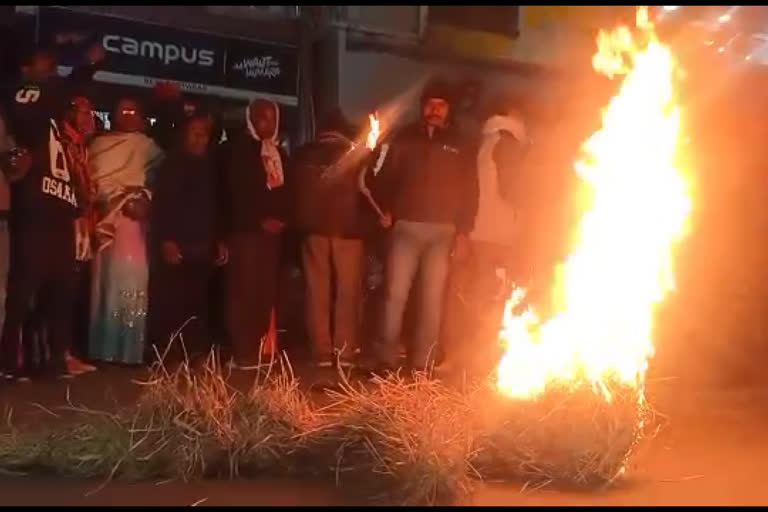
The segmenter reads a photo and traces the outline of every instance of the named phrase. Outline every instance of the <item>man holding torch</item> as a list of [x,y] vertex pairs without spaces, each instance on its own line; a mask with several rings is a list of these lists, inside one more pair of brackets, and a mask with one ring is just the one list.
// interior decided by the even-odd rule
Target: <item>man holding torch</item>
[[409,367],[415,371],[426,371],[435,359],[444,293],[451,257],[462,258],[467,252],[467,234],[471,231],[477,207],[477,176],[474,170],[475,152],[471,144],[451,123],[452,88],[443,80],[432,80],[425,88],[421,97],[421,120],[405,127],[392,137],[382,162],[376,162],[376,178],[372,180],[370,200],[383,212],[382,225],[392,225],[389,253],[387,257],[384,313],[381,331],[374,350],[378,368],[382,371],[396,369],[405,308],[414,280],[418,286],[419,314],[415,337],[409,351]]

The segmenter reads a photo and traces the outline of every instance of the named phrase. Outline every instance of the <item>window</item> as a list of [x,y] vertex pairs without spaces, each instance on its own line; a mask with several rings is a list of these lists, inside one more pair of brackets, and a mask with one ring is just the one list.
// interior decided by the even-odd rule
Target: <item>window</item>
[[297,11],[297,6],[286,6],[284,5],[270,6],[259,5],[261,6],[204,6],[208,12],[213,14],[231,17],[258,19],[273,18],[278,18],[282,17],[289,18],[296,17]]
[[384,6],[368,5],[366,6],[341,6],[339,15],[351,28],[366,29],[387,34],[410,35],[418,35],[420,28],[421,6],[384,5]]

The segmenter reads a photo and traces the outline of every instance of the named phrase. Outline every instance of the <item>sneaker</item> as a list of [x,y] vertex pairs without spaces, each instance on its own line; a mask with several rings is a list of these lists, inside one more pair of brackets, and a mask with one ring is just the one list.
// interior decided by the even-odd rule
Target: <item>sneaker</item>
[[98,370],[93,366],[85,363],[79,359],[75,357],[71,356],[67,356],[66,360],[66,364],[68,372],[73,375],[80,375],[86,373],[92,372]]

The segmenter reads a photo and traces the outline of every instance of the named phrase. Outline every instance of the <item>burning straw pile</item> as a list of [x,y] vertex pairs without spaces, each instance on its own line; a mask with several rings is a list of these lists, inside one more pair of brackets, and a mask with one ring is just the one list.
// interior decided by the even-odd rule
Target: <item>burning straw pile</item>
[[232,389],[212,356],[207,366],[196,375],[185,365],[172,373],[158,367],[135,408],[113,414],[72,407],[83,417],[70,426],[41,432],[12,431],[0,437],[0,472],[19,475],[45,473],[68,477],[138,480],[255,477],[260,475],[329,478],[365,503],[415,505],[449,505],[469,502],[474,480],[489,478],[525,482],[588,485],[612,481],[624,465],[639,435],[636,394],[608,403],[594,396],[552,392],[533,402],[514,401],[486,385],[459,390],[423,375],[405,379],[395,375],[355,385],[342,378],[341,391],[330,392],[331,405],[314,407],[299,389],[288,364],[273,367],[245,393]]
[[486,406],[475,408],[478,423],[475,455],[471,462],[485,478],[503,480],[515,479],[538,485],[552,485],[562,488],[594,488],[611,484],[626,471],[633,451],[641,441],[649,436],[649,427],[654,426],[652,410],[636,388],[617,383],[612,389],[613,394],[610,401],[587,384],[577,387],[552,385],[535,400],[517,400],[502,396],[490,389],[476,395]]

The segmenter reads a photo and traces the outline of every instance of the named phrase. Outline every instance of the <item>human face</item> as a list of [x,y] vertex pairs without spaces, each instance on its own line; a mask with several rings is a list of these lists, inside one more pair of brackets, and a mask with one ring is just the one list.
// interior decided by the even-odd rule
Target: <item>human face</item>
[[428,98],[424,103],[422,113],[423,118],[427,125],[433,127],[444,127],[447,122],[449,111],[449,106],[448,102],[440,98]]
[[210,134],[211,132],[209,120],[200,118],[189,121],[184,132],[183,143],[184,152],[196,156],[202,156],[206,151],[210,141]]
[[56,62],[52,55],[46,52],[41,52],[34,55],[30,64],[22,68],[23,73],[35,81],[45,81],[55,72]]
[[81,97],[74,100],[67,120],[76,131],[86,137],[92,135],[95,130],[95,122],[94,118],[93,107],[88,99]]
[[115,114],[114,125],[116,130],[122,132],[138,132],[144,130],[144,117],[140,107],[136,101],[128,99],[123,99],[118,102]]
[[277,114],[275,105],[269,102],[264,101],[260,101],[254,103],[250,111],[250,119],[256,133],[261,140],[271,139],[276,134],[277,126]]

